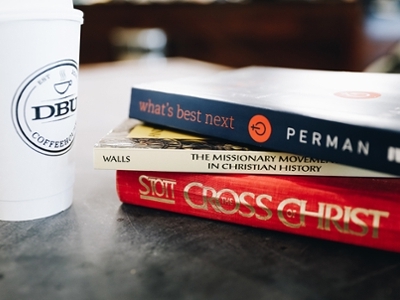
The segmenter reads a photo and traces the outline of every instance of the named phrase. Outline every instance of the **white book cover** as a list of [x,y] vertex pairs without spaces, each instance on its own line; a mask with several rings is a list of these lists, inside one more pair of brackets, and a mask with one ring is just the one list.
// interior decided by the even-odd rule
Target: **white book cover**
[[321,160],[288,153],[250,149],[246,146],[236,145],[226,141],[197,136],[144,123],[134,119],[127,119],[120,125],[101,138],[94,146],[94,167],[98,169],[119,170],[132,170],[174,172],[209,173],[263,174],[278,175],[338,176],[351,177],[392,177],[392,175],[377,172],[343,165]]

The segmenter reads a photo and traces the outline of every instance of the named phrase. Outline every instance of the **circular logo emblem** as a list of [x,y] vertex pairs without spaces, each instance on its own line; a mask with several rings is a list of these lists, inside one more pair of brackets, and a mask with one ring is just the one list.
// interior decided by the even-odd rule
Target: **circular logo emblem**
[[248,131],[252,139],[257,142],[262,143],[268,140],[272,132],[272,128],[270,123],[268,119],[262,115],[254,115],[250,120],[248,126]]
[[377,98],[381,96],[381,94],[375,92],[359,91],[343,91],[335,93],[336,96],[344,98],[361,99],[368,99]]
[[45,155],[56,156],[62,155],[70,150],[75,136],[77,100],[78,78],[78,68],[76,62],[72,60],[63,60],[48,65],[38,70],[28,77],[20,86],[15,94],[13,101],[13,119],[14,125],[20,137],[29,147],[38,152]]

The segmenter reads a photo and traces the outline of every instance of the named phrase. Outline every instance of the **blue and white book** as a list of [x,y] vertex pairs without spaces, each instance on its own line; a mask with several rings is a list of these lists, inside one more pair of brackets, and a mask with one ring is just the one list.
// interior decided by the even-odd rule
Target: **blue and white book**
[[400,175],[400,75],[392,74],[310,70],[253,66],[234,70],[223,71],[207,77],[194,77],[135,85],[132,89],[129,117],[152,123],[199,134],[245,144],[271,151],[282,151],[391,174]]

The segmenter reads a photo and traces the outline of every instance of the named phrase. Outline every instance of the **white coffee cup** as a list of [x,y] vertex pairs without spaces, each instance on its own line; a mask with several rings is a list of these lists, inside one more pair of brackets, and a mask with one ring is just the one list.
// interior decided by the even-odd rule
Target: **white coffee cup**
[[73,143],[76,129],[80,34],[80,28],[83,21],[82,12],[73,8],[72,0],[16,0],[10,1],[0,0],[0,35],[1,39],[0,56],[0,140],[0,220],[17,221],[37,219],[56,214],[70,207],[73,199],[74,166]]

